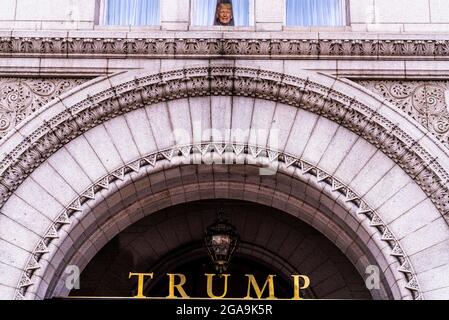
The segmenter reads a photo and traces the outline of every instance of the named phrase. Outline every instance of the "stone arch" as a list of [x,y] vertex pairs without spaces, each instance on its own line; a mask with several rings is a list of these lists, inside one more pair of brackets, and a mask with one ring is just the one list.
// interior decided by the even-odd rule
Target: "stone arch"
[[[56,268],[52,260],[58,250],[54,243],[70,240],[70,233],[65,233],[68,224],[83,226],[74,214],[96,199],[96,192],[108,193],[110,182],[121,183],[127,173],[138,174],[145,163],[152,168],[146,176],[170,167],[212,157],[242,158],[243,164],[263,163],[271,169],[298,180],[302,174],[311,174],[306,186],[326,184],[309,190],[322,190],[309,198],[307,209],[318,214],[326,199],[319,198],[325,190],[329,202],[342,203],[342,212],[358,221],[356,235],[366,240],[364,247],[389,274],[388,288],[395,298],[432,298],[447,293],[447,286],[439,287],[433,280],[448,270],[447,211],[447,154],[438,142],[385,103],[355,85],[327,76],[303,72],[287,74],[244,68],[207,66],[152,74],[125,73],[89,82],[82,88],[63,97],[8,135],[1,145],[6,154],[0,163],[2,262],[1,292],[3,297],[30,298],[43,298]],[[234,117],[233,108],[239,111],[234,123],[241,128],[276,128],[281,142],[274,147],[269,134],[233,141],[226,131]],[[197,116],[204,113],[210,126],[216,130],[206,139],[198,134]],[[176,141],[172,134],[176,128],[188,128],[189,141]],[[270,190],[285,202],[289,195],[271,186]],[[438,263],[424,264],[423,258],[438,257]],[[111,134],[115,127],[124,133],[119,136]],[[94,215],[90,215],[90,225],[96,225]],[[145,134],[152,135],[152,140],[145,140]],[[65,259],[59,252],[58,262]],[[325,221],[333,223],[334,217]],[[54,177],[50,184],[48,176]],[[257,196],[261,191],[252,191]]]
[[[269,269],[289,287],[292,274],[307,274],[313,279],[313,288],[304,292],[304,296],[310,298],[338,298],[367,299],[371,297],[361,277],[348,259],[328,240],[320,233],[298,219],[272,207],[257,205],[252,202],[220,199],[221,200],[202,200],[175,205],[149,215],[123,231],[101,249],[88,264],[81,274],[82,284],[80,290],[70,291],[71,296],[99,295],[130,296],[135,296],[134,282],[128,279],[129,270],[143,270],[154,273],[154,278],[148,281],[148,296],[161,296],[161,279],[164,288],[166,272],[189,271],[179,266],[181,260],[184,265],[196,261],[203,260],[197,267],[203,268],[205,273],[207,268],[203,263],[208,261],[203,243],[204,227],[214,222],[217,205],[226,210],[229,220],[240,231],[241,241],[234,257],[254,262]],[[290,288],[279,291],[276,285],[276,295],[290,295]],[[234,273],[242,266],[238,260],[239,267],[230,272],[241,279],[243,274]],[[191,275],[186,275],[191,283]],[[158,293],[152,290],[159,287]],[[108,264],[100,263],[109,260]],[[116,281],[109,281],[112,277]]]
[[[171,159],[162,159],[162,163],[154,167],[150,164],[148,169],[157,171],[148,177],[148,171],[130,172],[131,177],[116,180],[117,188],[96,188],[102,196],[96,196],[83,206],[76,200],[69,210],[75,211],[67,215],[84,222],[84,217],[91,217],[94,211],[97,218],[95,224],[80,223],[73,226],[74,230],[66,230],[67,234],[83,234],[80,236],[97,240],[84,243],[78,248],[73,245],[82,242],[72,236],[64,239],[69,242],[46,248],[51,252],[57,253],[57,247],[61,246],[70,250],[59,253],[59,258],[66,257],[71,262],[63,262],[57,271],[59,281],[54,289],[41,282],[43,294],[55,294],[64,296],[69,293],[64,286],[64,278],[59,277],[66,263],[77,265],[83,268],[99,249],[91,245],[99,239],[106,240],[103,234],[108,234],[108,238],[112,238],[130,223],[125,223],[121,228],[116,227],[122,219],[134,221],[166,207],[192,200],[224,198],[229,199],[240,199],[275,207],[303,220],[308,223],[335,243],[340,250],[348,255],[350,260],[362,275],[367,266],[374,264],[382,265],[386,272],[392,271],[391,283],[383,288],[381,293],[373,292],[373,296],[377,298],[408,296],[409,292],[406,288],[408,280],[394,268],[406,263],[406,258],[398,244],[377,216],[371,215],[369,211],[361,212],[359,200],[355,199],[349,200],[347,188],[332,189],[339,184],[333,179],[318,180],[319,171],[313,166],[303,173],[302,165],[293,164],[288,168],[278,168],[283,173],[276,177],[276,188],[272,184],[269,188],[262,183],[241,181],[240,169],[235,172],[231,169],[226,179],[214,177],[224,168],[207,165],[200,165],[201,170],[219,171],[194,183],[190,182],[197,174],[192,165],[179,167],[182,162],[191,162],[183,154]],[[334,210],[340,212],[341,217],[337,217],[324,204],[321,209],[314,207],[310,200],[306,202],[298,198],[306,187],[312,189],[323,197],[336,198]],[[143,204],[141,209],[139,205],[126,206],[126,203],[136,203],[136,199],[130,200],[124,195],[133,189],[131,180],[136,181],[144,189],[139,191],[138,202]],[[251,155],[243,155],[246,161],[257,161],[258,166],[245,166],[245,174],[253,176],[267,158],[261,157],[257,160]],[[291,196],[285,190],[292,175],[303,176],[304,181]],[[179,178],[152,183],[151,187],[140,181],[144,179],[157,182],[157,174],[169,175],[170,173]],[[362,236],[361,229],[359,236],[355,235],[358,228],[363,229],[363,238],[368,239],[372,238],[372,252],[366,250],[362,240],[357,238]],[[118,196],[117,192],[122,194],[120,203],[105,206],[105,201],[111,197]],[[353,229],[344,230],[344,218],[353,220]],[[402,282],[403,286],[394,292],[390,292],[396,281]],[[103,221],[108,215],[115,218]],[[344,216],[351,211],[351,218]],[[285,203],[287,199],[291,204],[287,207]],[[53,257],[49,255],[48,262],[52,261]],[[56,222],[54,229],[62,223]],[[356,195],[349,191],[351,197]],[[173,174],[179,170],[179,175]],[[102,212],[97,209],[103,207]]]

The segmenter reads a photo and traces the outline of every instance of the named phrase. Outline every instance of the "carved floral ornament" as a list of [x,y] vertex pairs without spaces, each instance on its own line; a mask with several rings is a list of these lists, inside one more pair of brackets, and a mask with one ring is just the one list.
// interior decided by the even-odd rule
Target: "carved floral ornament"
[[87,81],[87,79],[77,78],[42,78],[38,79],[26,78],[0,78],[0,139],[9,131],[13,129],[18,124],[40,109],[52,100],[63,93]]
[[240,38],[236,39],[216,38],[201,37],[195,38],[169,38],[161,36],[160,38],[132,38],[132,34],[127,38],[104,38],[86,34],[86,37],[0,37],[0,55],[27,56],[34,55],[69,56],[88,55],[122,57],[130,56],[143,57],[163,57],[176,55],[180,57],[197,56],[217,57],[227,56],[244,58],[249,56],[266,57],[281,56],[292,57],[311,57],[323,59],[338,59],[368,57],[376,59],[384,57],[391,59],[402,59],[406,56],[410,59],[447,59],[449,52],[449,40],[395,39],[371,39],[367,38],[351,39],[294,39],[276,38],[274,34],[272,38]]
[[[364,80],[357,83],[382,96],[399,109],[403,111],[426,128],[449,149],[449,81],[422,81]],[[55,99],[62,94],[80,85],[89,80],[88,78],[0,78],[0,140],[11,130],[25,120],[31,117],[48,103]]]
[[116,116],[149,104],[188,97],[215,95],[247,96],[276,101],[301,108],[321,115],[338,123],[362,137],[381,150],[401,167],[416,181],[449,223],[449,175],[433,156],[407,134],[386,118],[360,102],[320,84],[300,78],[279,73],[246,68],[222,67],[198,67],[151,75],[126,82],[96,94],[73,105],[43,124],[14,148],[0,163],[0,206],[4,204],[9,197],[28,175],[57,149],[80,134],[101,123]]
[[449,81],[371,81],[367,81],[359,81],[358,83],[372,91],[382,96],[392,103],[426,128],[444,144],[449,149]]
[[335,178],[330,174],[315,166],[295,156],[271,149],[248,144],[217,142],[195,144],[178,146],[149,154],[134,160],[125,165],[120,167],[104,176],[91,185],[65,208],[50,225],[45,234],[36,245],[22,273],[15,295],[15,299],[24,299],[28,290],[34,285],[33,279],[36,270],[41,268],[40,262],[50,251],[50,243],[60,236],[60,231],[75,220],[81,220],[84,210],[89,202],[94,200],[101,191],[109,188],[112,183],[117,180],[124,181],[130,179],[130,173],[142,172],[147,175],[146,167],[155,168],[158,162],[169,162],[178,157],[188,158],[196,153],[206,157],[212,153],[224,158],[230,154],[237,156],[248,155],[260,161],[260,164],[277,163],[284,164],[286,168],[293,167],[299,169],[301,181],[309,181],[313,179],[318,185],[328,185],[332,198],[343,197],[345,209],[359,221],[366,219],[370,221],[369,226],[380,236],[380,240],[386,243],[389,249],[389,254],[397,261],[399,267],[392,271],[397,274],[403,274],[405,278],[404,287],[410,292],[412,299],[421,300],[422,296],[417,278],[411,263],[396,237],[379,216],[363,199],[346,185]]
[[[422,81],[364,80],[357,83],[382,96],[399,109],[403,111],[426,128],[449,149],[449,81]],[[31,117],[44,106],[62,94],[80,85],[89,80],[88,78],[0,78],[0,140],[11,130],[25,120]]]

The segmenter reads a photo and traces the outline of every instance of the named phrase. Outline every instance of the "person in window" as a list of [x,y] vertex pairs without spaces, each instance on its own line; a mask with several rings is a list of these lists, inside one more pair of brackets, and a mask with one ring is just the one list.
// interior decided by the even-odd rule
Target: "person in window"
[[233,13],[232,0],[218,0],[217,3],[215,17],[215,21],[214,25],[227,26],[234,26],[234,20]]

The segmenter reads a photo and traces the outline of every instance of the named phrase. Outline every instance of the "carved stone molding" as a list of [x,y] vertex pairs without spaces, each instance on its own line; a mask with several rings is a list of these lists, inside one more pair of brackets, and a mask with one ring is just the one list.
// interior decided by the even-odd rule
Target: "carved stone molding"
[[222,67],[197,67],[146,76],[115,86],[76,103],[44,123],[15,147],[0,163],[0,203],[1,207],[31,172],[63,145],[89,129],[114,117],[149,104],[188,97],[215,95],[236,96],[247,96],[275,101],[302,108],[325,117],[340,124],[370,142],[394,161],[418,184],[440,212],[449,224],[449,174],[431,154],[418,142],[392,122],[361,102],[321,84],[300,78],[279,73],[246,68]]
[[358,83],[383,97],[413,118],[430,131],[434,135],[449,149],[449,81],[372,81],[368,80],[366,81],[358,81]]
[[0,139],[18,124],[34,113],[40,110],[40,108],[54,99],[63,93],[87,81],[89,79],[75,78],[0,78]]
[[433,40],[392,38],[388,39],[350,38],[332,39],[286,39],[279,35],[272,35],[272,37],[262,38],[256,34],[252,35],[245,34],[240,38],[210,38],[207,32],[204,37],[186,38],[170,38],[163,35],[159,38],[127,37],[129,38],[99,37],[94,34],[87,34],[83,37],[6,37],[0,38],[0,55],[15,56],[56,56],[60,57],[93,56],[103,56],[120,58],[129,56],[146,58],[151,57],[204,57],[211,58],[224,56],[229,57],[247,58],[252,57],[266,57],[287,58],[294,57],[328,59],[378,59],[382,58],[393,59],[402,59],[406,57],[410,59],[447,59],[449,55],[449,40]]
[[[71,223],[75,218],[75,214],[83,212],[83,208],[91,201],[95,199],[98,193],[105,189],[109,189],[111,182],[118,180],[124,181],[130,178],[130,173],[142,171],[146,174],[145,167],[155,167],[159,161],[171,161],[177,157],[184,157],[188,158],[195,153],[205,155],[212,153],[224,158],[226,154],[231,153],[237,156],[244,154],[260,159],[262,163],[270,163],[277,162],[285,164],[287,168],[292,166],[299,169],[304,180],[313,179],[318,184],[324,184],[329,186],[334,199],[343,195],[346,210],[355,217],[358,222],[368,217],[371,227],[380,235],[381,241],[386,242],[390,250],[389,254],[397,260],[400,266],[394,272],[404,274],[407,282],[405,288],[409,290],[414,299],[422,300],[422,294],[414,271],[409,259],[395,236],[375,211],[356,193],[346,185],[335,178],[330,174],[315,166],[295,156],[275,150],[247,144],[220,142],[213,142],[207,143],[203,142],[199,144],[184,145],[158,151],[136,159],[116,169],[102,177],[90,186],[68,205],[58,216],[49,227],[46,233],[36,245],[21,276],[16,292],[15,299],[24,299],[27,291],[33,284],[33,278],[35,271],[41,267],[39,262],[50,252],[49,244],[55,239],[59,237],[60,230]],[[76,219],[80,220],[81,216],[77,215]]]

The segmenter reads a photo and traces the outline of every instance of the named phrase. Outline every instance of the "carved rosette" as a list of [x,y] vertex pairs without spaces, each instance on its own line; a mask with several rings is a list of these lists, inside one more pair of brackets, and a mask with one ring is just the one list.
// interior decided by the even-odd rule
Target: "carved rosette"
[[40,108],[54,99],[63,93],[87,81],[89,79],[71,78],[41,78],[37,79],[29,78],[0,78],[0,139],[18,124],[40,109]]

